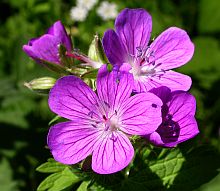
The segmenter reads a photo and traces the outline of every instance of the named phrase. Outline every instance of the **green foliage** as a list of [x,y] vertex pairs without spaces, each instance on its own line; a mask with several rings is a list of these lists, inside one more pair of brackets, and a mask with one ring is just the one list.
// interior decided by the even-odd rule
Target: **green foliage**
[[220,8],[220,4],[218,0],[212,0],[208,2],[205,0],[201,0],[200,5],[199,21],[198,25],[199,27],[199,31],[203,33],[215,33],[220,31],[220,25],[218,24],[220,19],[220,14],[219,10]]
[[10,165],[7,159],[6,158],[2,158],[4,159],[1,159],[0,164],[0,190],[5,191],[17,191],[18,189],[17,182],[13,180],[12,174],[13,176],[12,169],[11,170]]
[[181,71],[186,73],[191,74],[196,77],[199,81],[198,80],[199,85],[207,89],[209,89],[215,81],[219,79],[220,69],[219,65],[220,55],[220,49],[218,41],[217,42],[215,38],[209,37],[198,37],[194,39],[195,47],[195,53],[191,62],[185,65],[179,69]]
[[[123,171],[112,175],[101,176],[92,172],[76,171],[75,167],[63,165],[51,159],[43,163],[50,155],[49,150],[45,148],[48,129],[48,123],[54,116],[49,110],[46,96],[37,95],[24,88],[23,83],[33,79],[48,76],[58,79],[59,75],[37,64],[26,56],[22,49],[22,45],[27,43],[29,39],[43,34],[49,26],[57,20],[61,20],[73,37],[74,47],[79,48],[81,52],[87,53],[91,42],[96,32],[101,38],[106,28],[114,28],[114,20],[109,20],[104,22],[96,13],[97,4],[95,8],[90,11],[85,22],[74,23],[70,20],[69,13],[70,8],[76,4],[72,1],[34,0],[2,0],[0,4],[0,61],[0,125],[1,129],[0,138],[0,191],[35,190],[39,184],[38,190],[79,190],[150,190],[183,190],[216,191],[220,189],[219,174],[216,178],[218,166],[220,147],[219,132],[220,94],[218,88],[220,81],[220,70],[219,63],[220,59],[219,36],[220,26],[219,22],[220,18],[220,4],[218,0],[204,1],[206,0],[196,1],[184,0],[180,1],[168,0],[164,1],[158,0],[119,1],[113,0],[118,6],[118,10],[128,7],[132,8],[141,7],[149,11],[153,19],[153,25],[152,38],[157,37],[162,31],[171,26],[177,26],[187,30],[195,45],[195,53],[193,59],[186,65],[177,70],[192,76],[193,86],[190,91],[197,97],[197,118],[201,132],[196,141],[189,144],[183,144],[171,151],[167,149],[147,148],[139,151],[131,165]],[[75,71],[80,75],[85,73],[82,78],[95,89],[95,83],[93,79],[96,75],[97,70],[90,71]],[[51,70],[61,71],[66,74],[72,71],[46,63]],[[40,184],[43,175],[39,172],[52,173]],[[50,124],[63,120],[56,116]],[[206,143],[208,147],[197,147]],[[39,167],[35,173],[36,166],[42,163]],[[213,148],[217,148],[218,154]]]
[[68,166],[57,162],[53,159],[48,159],[48,162],[44,163],[37,168],[36,170],[43,173],[53,173],[43,180],[39,186],[38,185],[37,191],[47,191],[45,190],[52,191],[60,191],[65,190],[70,187],[74,184],[80,181],[80,177],[79,179],[71,170],[71,167]]
[[61,191],[71,186],[75,183],[79,181],[78,177],[74,175],[68,167],[65,167],[64,169],[59,172],[53,174],[49,176],[38,186],[37,191],[46,191],[44,190],[53,191]]
[[[77,191],[88,190],[96,190],[100,191],[109,190],[119,191],[126,190],[132,191],[137,190],[166,190],[173,191],[177,190],[190,191],[198,188],[203,184],[207,182],[217,175],[220,167],[219,160],[219,155],[213,147],[207,146],[200,146],[193,149],[186,144],[180,147],[171,149],[151,148],[144,147],[136,152],[136,156],[132,164],[124,170],[115,174],[105,175],[99,175],[92,172],[87,172],[73,166],[72,167],[61,164],[51,159],[37,168],[38,172],[54,173],[48,176],[39,186],[37,190],[54,190],[68,187],[80,181],[81,185],[76,185]],[[212,162],[207,166],[208,161]],[[68,173],[66,172],[68,168]]]
[[66,165],[60,163],[55,161],[54,159],[48,159],[48,162],[44,163],[37,168],[36,170],[43,173],[53,173],[63,171],[66,167]]

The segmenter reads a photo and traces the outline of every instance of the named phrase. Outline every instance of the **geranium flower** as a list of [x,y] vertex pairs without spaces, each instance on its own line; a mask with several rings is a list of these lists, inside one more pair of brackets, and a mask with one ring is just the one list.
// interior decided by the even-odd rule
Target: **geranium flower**
[[161,87],[159,88],[155,88],[150,91],[159,97],[160,97],[163,102],[162,111],[162,122],[158,129],[150,135],[147,135],[146,138],[155,145],[159,146],[168,147],[173,147],[180,143],[189,139],[197,135],[199,132],[196,120],[194,116],[196,109],[196,101],[194,97],[190,93],[183,91],[177,91],[171,92],[169,88],[165,87]]
[[49,106],[52,111],[61,116],[72,121],[58,123],[51,127],[48,136],[48,145],[55,159],[60,162],[66,164],[74,164],[80,162],[88,156],[92,154],[92,169],[96,172],[102,174],[109,174],[119,171],[127,166],[131,161],[134,154],[134,150],[129,138],[133,135],[142,135],[154,132],[162,121],[161,116],[161,109],[162,101],[152,93],[141,93],[130,97],[132,90],[133,78],[131,74],[121,72],[119,76],[116,71],[109,73],[105,64],[99,70],[97,81],[97,94],[80,79],[74,76],[67,76],[59,79],[51,90],[49,96]]
[[34,38],[29,41],[28,44],[23,46],[23,51],[29,56],[39,63],[42,63],[42,61],[45,61],[60,65],[59,50],[59,45],[64,45],[68,52],[72,50],[72,44],[70,39],[66,32],[65,28],[64,27],[61,22],[62,21],[57,21],[52,25],[44,35],[38,38]]
[[185,64],[190,60],[194,52],[194,46],[186,32],[184,30],[174,27],[169,28],[160,35],[150,44],[148,45],[152,28],[152,20],[150,15],[143,9],[130,9],[126,8],[116,17],[115,26],[116,31],[110,29],[105,32],[103,39],[103,46],[110,63],[116,68],[120,67],[124,63],[128,63],[130,66],[129,71],[133,74],[135,81],[135,88],[138,92],[150,90],[152,88],[162,86],[166,86],[173,90],[188,90],[191,85],[191,77],[175,72],[169,69],[176,68]]

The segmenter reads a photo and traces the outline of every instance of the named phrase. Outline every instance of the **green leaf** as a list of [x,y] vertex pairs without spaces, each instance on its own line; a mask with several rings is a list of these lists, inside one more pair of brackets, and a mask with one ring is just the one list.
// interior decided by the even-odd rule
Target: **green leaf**
[[178,174],[173,182],[172,187],[171,185],[170,190],[174,191],[178,190],[181,191],[190,191],[199,187],[203,184],[206,183],[212,179],[218,174],[218,169],[220,168],[219,157],[220,159],[219,153],[216,152],[212,147],[206,146],[201,146],[194,149],[190,152],[182,152],[184,159],[185,157],[185,161],[182,165],[181,169],[177,170]]
[[13,180],[13,178],[12,169],[9,163],[6,158],[3,158],[0,162],[0,190],[3,191],[15,191],[19,190],[17,188],[17,182]]
[[[28,124],[26,119],[25,118],[28,113],[33,110],[34,106],[35,106],[33,100],[24,95],[23,95],[17,91],[17,94],[6,97],[3,100],[0,107],[0,114],[1,112],[0,118],[0,122],[4,123],[18,126],[24,128],[28,128]],[[17,117],[12,117],[15,116]]]
[[199,189],[197,190],[200,191],[219,191],[220,189],[220,172],[217,177],[216,177],[208,183],[204,185]]
[[52,173],[59,172],[65,169],[67,166],[58,162],[51,158],[47,160],[49,161],[45,163],[44,163],[41,165],[36,169],[38,172],[47,173]]
[[90,183],[90,181],[83,181],[80,185],[76,191],[87,191],[87,188]]
[[217,175],[217,170],[220,166],[219,161],[219,155],[210,147],[202,146],[204,147],[199,147],[192,150],[187,150],[182,148],[166,149],[155,148],[147,158],[143,157],[145,152],[141,152],[136,156],[133,167],[128,178],[125,182],[123,188],[129,187],[131,191],[135,186],[137,190],[155,190],[184,191],[190,191],[199,187],[203,184],[207,182]]
[[70,169],[71,168],[67,167],[62,171],[57,173],[55,173],[49,176],[38,186],[37,191],[61,191],[71,186],[81,180],[75,175],[73,173]]

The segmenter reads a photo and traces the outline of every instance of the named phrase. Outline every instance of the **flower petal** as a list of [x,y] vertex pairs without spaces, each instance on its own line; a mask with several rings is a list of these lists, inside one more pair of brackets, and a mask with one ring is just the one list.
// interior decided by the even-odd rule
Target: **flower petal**
[[[194,97],[195,96],[193,96],[187,92],[181,91],[176,91],[171,93],[171,99],[165,106],[169,108],[168,114],[171,115],[171,119],[170,124],[174,124],[172,125],[168,125],[169,121],[164,121],[162,125],[151,135],[145,137],[148,139],[154,144],[158,146],[171,147],[173,147],[180,143],[189,139],[193,137],[199,133],[198,127],[194,115],[195,115],[196,105],[196,101]],[[167,114],[167,112],[164,113]]]
[[55,113],[65,118],[72,120],[76,120],[94,118],[99,119],[99,115],[97,111],[98,104],[97,99],[98,99],[96,95],[88,85],[86,84],[80,79],[74,76],[66,76],[60,79],[59,79],[51,90],[49,96],[49,101],[48,101],[50,109]]
[[54,63],[58,64],[60,63],[58,55],[58,47],[59,41],[52,36],[47,34],[39,38],[30,40],[28,44],[23,46],[23,51],[32,58],[37,61],[44,60]]
[[187,92],[181,91],[174,91],[176,92],[172,92],[172,100],[167,104],[169,108],[169,115],[170,113],[173,117],[172,119],[177,122],[182,119],[189,115],[194,116],[196,111],[196,101],[194,97],[194,96]]
[[58,38],[56,39],[59,39],[62,44],[65,45],[65,46],[68,51],[71,51],[72,49],[72,44],[69,36],[68,36],[66,31],[65,28],[61,22],[62,21],[58,21],[56,22],[48,29],[47,33],[52,35],[56,37]]
[[161,123],[162,121],[161,115],[161,111],[162,101],[157,96],[152,93],[141,93],[133,96],[128,99],[122,106],[119,110],[118,116],[119,115],[121,120],[121,124],[120,129],[125,132],[129,134],[136,135],[144,135],[149,134],[155,131]]
[[99,136],[100,132],[90,124],[76,121],[77,122],[70,121],[69,122],[65,122],[59,123],[51,127],[49,132],[48,135],[48,145],[53,155],[54,159],[62,163],[67,164],[74,164],[84,159],[92,153],[94,144],[97,140],[98,135]]
[[156,131],[148,135],[143,136],[150,141],[153,145],[158,146],[163,146],[164,144],[164,143],[161,138],[161,135],[157,132]]
[[125,45],[126,49],[129,54],[136,55],[137,49],[135,48],[139,47],[143,48],[147,48],[148,43],[149,41],[152,28],[152,19],[148,12],[145,11],[147,10],[141,9],[129,9],[127,8],[120,12],[120,13],[116,19],[115,24],[116,31],[120,39],[123,43]]
[[164,86],[162,86],[158,88],[154,88],[150,90],[150,92],[156,95],[162,100],[163,104],[165,104],[169,101],[171,100],[171,91],[168,87]]
[[125,49],[123,44],[121,42],[114,30],[107,30],[104,34],[103,40],[103,44],[104,50],[109,61],[113,66],[119,66],[123,63],[126,62],[128,55]]
[[108,132],[104,132],[101,137],[100,136],[98,140],[94,146],[94,150],[92,158],[92,169],[96,172],[100,174],[109,174],[114,173],[121,170],[127,166],[131,161],[133,157],[134,153],[134,150],[132,145],[127,136],[125,135],[120,131],[114,131],[110,133]]
[[186,117],[179,120],[178,123],[181,128],[180,129],[180,135],[179,135],[177,143],[180,143],[189,139],[197,135],[199,132],[198,126],[196,120],[194,116],[188,115],[190,116],[186,116]]
[[183,90],[186,91],[190,89],[192,82],[191,78],[189,76],[176,72],[169,70],[170,71],[166,71],[163,75],[159,76],[155,76],[150,78],[148,78],[148,82],[142,82],[149,85],[147,86],[146,84],[146,87],[155,87],[166,86],[171,89],[171,91],[179,90]]
[[145,136],[151,143],[157,146],[168,147],[174,147],[178,144],[192,138],[198,134],[199,132],[199,131],[196,120],[195,120],[194,116],[186,116],[185,118],[181,119],[178,123],[179,127],[180,126],[179,130],[178,137],[174,137],[170,134],[168,137],[169,133],[164,133],[167,135],[165,136],[164,134],[160,134],[157,132],[153,132],[152,134]]
[[158,146],[170,147],[174,147],[178,144],[192,138],[198,134],[199,132],[196,120],[195,120],[194,116],[186,116],[179,121],[178,122],[179,127],[180,125],[179,134],[177,140],[172,137],[173,136],[167,137],[163,137],[163,139],[162,139],[164,143],[160,145],[158,141],[157,143]]
[[150,46],[149,52],[153,52],[153,56],[152,56],[150,61],[151,61],[155,60],[155,64],[157,64],[162,63],[160,67],[161,68],[165,70],[176,68],[185,64],[192,58],[194,51],[194,46],[189,37],[187,33],[183,30],[175,27],[171,27],[165,31],[159,36],[156,39]]
[[133,78],[131,74],[126,72],[121,72],[115,71],[109,72],[107,69],[107,65],[103,65],[99,70],[97,80],[97,89],[98,95],[101,101],[104,105],[106,105],[108,110],[112,110],[113,112],[126,100],[130,97],[132,91],[133,83]]

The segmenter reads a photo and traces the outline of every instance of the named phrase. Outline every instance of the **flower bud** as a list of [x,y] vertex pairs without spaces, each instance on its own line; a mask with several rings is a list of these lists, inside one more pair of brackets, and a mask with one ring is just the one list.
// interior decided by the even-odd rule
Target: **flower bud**
[[[101,65],[108,62],[103,50],[102,44],[100,40],[100,39],[97,34],[94,37],[94,38],[91,44],[90,45],[88,53],[88,57],[95,61]],[[100,67],[96,67],[94,68],[98,68]]]
[[25,82],[24,85],[31,90],[35,92],[45,94],[49,93],[49,90],[52,88],[56,81],[57,80],[51,77],[43,77],[41,78],[33,79],[33,80],[29,82]]

